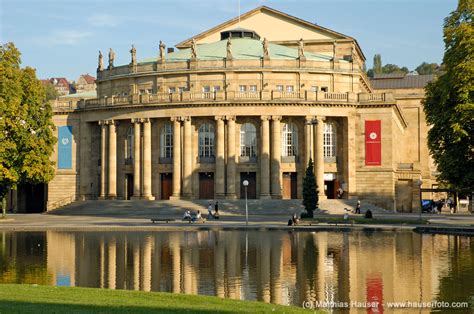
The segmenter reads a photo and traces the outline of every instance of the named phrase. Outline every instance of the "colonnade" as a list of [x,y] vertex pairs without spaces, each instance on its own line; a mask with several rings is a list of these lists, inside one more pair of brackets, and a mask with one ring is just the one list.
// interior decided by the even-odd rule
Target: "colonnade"
[[[260,117],[261,125],[260,152],[259,156],[260,164],[260,199],[278,199],[282,197],[281,166],[282,145],[281,126],[282,115],[265,115]],[[215,197],[233,199],[237,198],[236,169],[237,160],[236,147],[236,116],[215,116]],[[170,118],[173,125],[173,168],[172,199],[188,199],[193,196],[192,179],[193,170],[192,117],[188,116],[175,116]],[[153,200],[152,185],[151,120],[147,118],[131,118],[134,134],[133,157],[133,199],[142,199]],[[111,120],[102,120],[98,122],[101,127],[101,166],[100,199],[115,199],[117,195],[117,136],[116,131],[117,121]],[[325,199],[324,188],[324,117],[316,116],[305,116],[305,166],[311,157],[315,165],[315,174],[319,191],[319,199]],[[143,142],[140,134],[143,129]]]

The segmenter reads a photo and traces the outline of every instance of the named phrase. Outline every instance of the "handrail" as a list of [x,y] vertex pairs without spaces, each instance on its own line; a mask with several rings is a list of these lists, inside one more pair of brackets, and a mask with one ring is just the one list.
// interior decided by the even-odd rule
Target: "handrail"
[[59,207],[64,206],[73,202],[76,200],[76,196],[74,195],[70,195],[51,204],[48,204],[47,209],[50,210],[55,209]]

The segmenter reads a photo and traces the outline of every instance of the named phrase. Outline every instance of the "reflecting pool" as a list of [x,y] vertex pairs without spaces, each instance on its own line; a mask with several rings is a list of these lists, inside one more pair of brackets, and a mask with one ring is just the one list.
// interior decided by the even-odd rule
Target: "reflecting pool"
[[[199,294],[300,306],[304,303],[327,308],[330,312],[399,313],[412,311],[390,309],[387,302],[432,302],[467,302],[474,297],[474,237],[436,235],[422,235],[411,232],[368,232],[358,231],[346,232],[226,231],[210,230],[193,232],[0,232],[0,283],[21,283],[62,286],[73,286]],[[454,308],[425,309],[415,311],[452,313]],[[474,309],[464,309],[458,312],[468,313]],[[370,305],[380,302],[376,307],[365,308]]]

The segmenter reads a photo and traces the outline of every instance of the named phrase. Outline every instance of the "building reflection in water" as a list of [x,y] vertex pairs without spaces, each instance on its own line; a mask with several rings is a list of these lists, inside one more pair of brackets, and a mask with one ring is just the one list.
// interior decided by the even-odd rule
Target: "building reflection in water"
[[[1,232],[0,282],[27,283],[151,291],[165,291],[179,293],[213,295],[227,298],[253,300],[282,304],[301,305],[303,301],[335,302],[412,301],[428,302],[440,297],[448,299],[454,295],[461,301],[474,293],[474,276],[471,271],[474,264],[474,240],[468,237],[433,235],[422,235],[410,232],[244,232],[234,231],[166,232],[67,232],[48,231],[44,232]],[[462,287],[462,291],[448,292],[454,288],[446,278],[456,278],[458,287]]]

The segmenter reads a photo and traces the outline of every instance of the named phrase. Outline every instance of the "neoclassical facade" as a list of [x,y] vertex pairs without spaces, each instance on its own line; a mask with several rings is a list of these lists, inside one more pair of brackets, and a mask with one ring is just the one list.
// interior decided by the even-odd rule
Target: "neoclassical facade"
[[422,90],[395,93],[391,90],[375,91],[364,72],[364,55],[356,40],[350,37],[266,7],[260,7],[241,16],[241,20],[233,19],[178,44],[175,52],[161,44],[155,57],[137,60],[137,48],[130,49],[130,64],[114,65],[115,53],[111,48],[106,66],[101,53],[97,73],[97,98],[54,102],[54,121],[58,128],[58,148],[52,157],[57,163],[56,177],[48,186],[48,209],[72,200],[93,199],[155,200],[170,199],[235,199],[244,197],[243,180],[249,181],[248,197],[260,199],[296,199],[302,197],[303,178],[309,159],[313,159],[320,199],[334,198],[339,187],[344,191],[343,198],[362,198],[386,208],[402,211],[416,211],[419,200],[417,180],[423,178],[423,187],[430,187],[434,178],[426,144],[427,128],[420,102],[423,96]]

